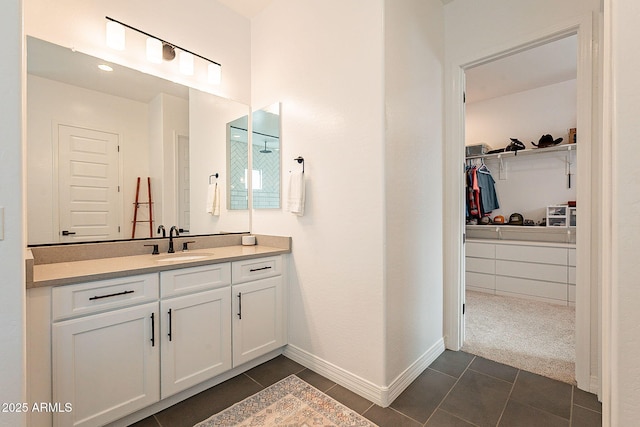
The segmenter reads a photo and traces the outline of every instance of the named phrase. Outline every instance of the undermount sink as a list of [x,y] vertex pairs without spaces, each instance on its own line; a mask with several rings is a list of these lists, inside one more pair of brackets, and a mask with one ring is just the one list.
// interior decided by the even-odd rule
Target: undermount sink
[[159,262],[175,262],[195,260],[201,259],[209,257],[213,255],[212,253],[201,253],[197,254],[183,253],[177,253],[158,258],[154,261]]

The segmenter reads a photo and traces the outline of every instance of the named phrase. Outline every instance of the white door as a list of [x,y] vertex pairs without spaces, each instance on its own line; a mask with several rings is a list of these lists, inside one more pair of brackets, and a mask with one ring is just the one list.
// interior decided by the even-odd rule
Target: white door
[[121,309],[72,320],[55,323],[52,328],[53,364],[53,400],[62,404],[71,403],[70,411],[59,411],[54,414],[54,426],[100,426],[159,401],[159,354],[157,302],[144,305]]
[[189,137],[182,135],[178,135],[177,146],[177,184],[178,216],[178,227],[186,233],[190,228],[190,203],[189,164]]
[[231,369],[231,316],[230,287],[222,288],[161,301],[162,325],[162,366],[161,395],[163,399],[180,391],[200,383],[221,373]]
[[119,198],[119,171],[118,152],[119,136],[116,134],[64,125],[58,125],[58,170],[59,192],[58,196],[60,241],[85,240],[106,240],[120,237],[119,226],[120,203]]
[[282,276],[269,278],[232,286],[233,302],[233,361],[234,367],[274,350],[284,345],[284,338]]

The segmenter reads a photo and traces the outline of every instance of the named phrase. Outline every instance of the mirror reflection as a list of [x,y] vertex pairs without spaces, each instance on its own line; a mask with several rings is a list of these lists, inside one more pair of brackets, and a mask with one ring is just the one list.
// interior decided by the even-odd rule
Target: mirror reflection
[[227,135],[228,147],[227,151],[229,155],[227,166],[229,173],[229,196],[227,199],[227,203],[230,210],[244,210],[248,209],[248,179],[247,175],[248,171],[248,117],[246,116],[227,124]]
[[280,117],[280,103],[275,103],[252,113],[252,175],[251,179],[252,197],[252,204],[254,209],[268,209],[281,208],[281,167],[280,130],[281,126]]
[[[220,200],[227,198],[227,126],[238,119],[248,121],[249,106],[192,89],[120,66],[31,37],[27,37],[27,204],[28,244],[35,244],[156,237],[158,224],[168,228],[176,224],[186,234],[209,234],[250,231],[248,211],[231,211],[223,202],[217,215],[210,215],[207,206],[209,176],[218,172]],[[112,71],[99,70],[98,65],[108,65]]]

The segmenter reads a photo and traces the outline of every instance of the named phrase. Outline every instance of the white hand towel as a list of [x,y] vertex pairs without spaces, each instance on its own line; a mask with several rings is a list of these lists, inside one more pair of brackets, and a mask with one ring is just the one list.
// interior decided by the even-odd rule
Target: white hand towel
[[214,216],[218,216],[220,214],[219,209],[219,191],[217,183],[209,184],[207,193],[206,212]]
[[287,210],[292,213],[300,216],[304,216],[305,190],[305,181],[303,172],[291,172],[289,179],[289,184],[287,202]]

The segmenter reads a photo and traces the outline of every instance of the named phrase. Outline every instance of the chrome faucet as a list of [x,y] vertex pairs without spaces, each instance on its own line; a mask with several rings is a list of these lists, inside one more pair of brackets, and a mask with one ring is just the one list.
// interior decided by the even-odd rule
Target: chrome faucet
[[176,226],[172,226],[169,233],[169,246],[168,253],[174,253],[173,238],[173,233],[175,230],[175,236],[178,237],[179,235],[178,229]]
[[159,225],[157,231],[157,232],[159,235],[162,231],[162,237],[165,238],[166,236],[166,231],[164,225]]

